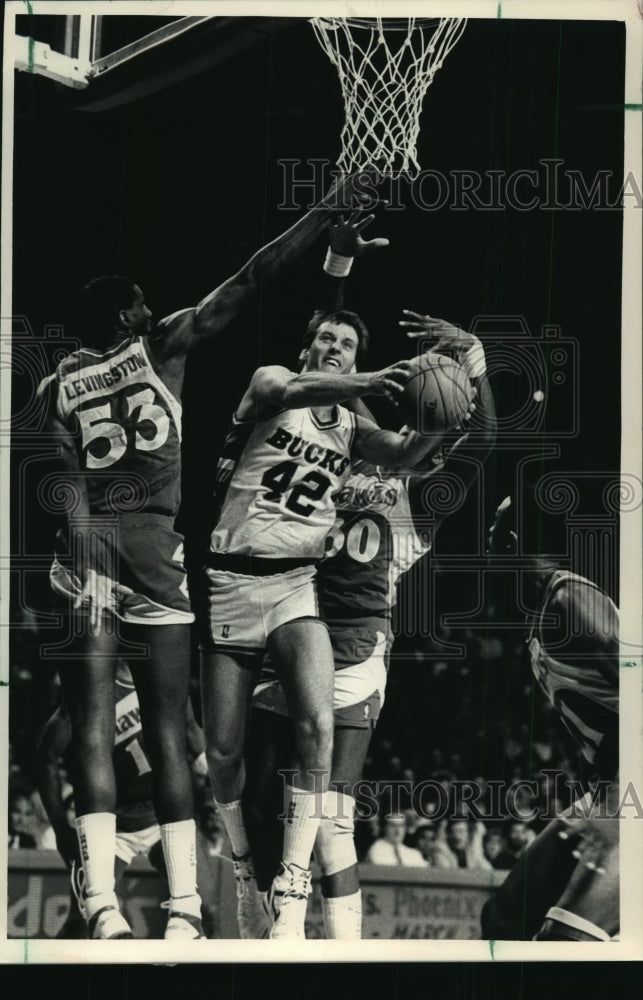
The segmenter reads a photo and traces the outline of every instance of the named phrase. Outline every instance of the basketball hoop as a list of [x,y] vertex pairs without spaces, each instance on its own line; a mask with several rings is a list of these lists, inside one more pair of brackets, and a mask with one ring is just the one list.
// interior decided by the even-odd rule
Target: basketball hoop
[[460,38],[466,24],[466,19],[443,18],[439,19],[338,18],[320,17],[311,20],[317,39],[338,72],[345,109],[345,123],[340,137],[342,147],[338,165],[345,173],[380,162],[384,170],[396,176],[402,173],[413,175],[420,169],[416,152],[420,116],[424,95],[449,52]]

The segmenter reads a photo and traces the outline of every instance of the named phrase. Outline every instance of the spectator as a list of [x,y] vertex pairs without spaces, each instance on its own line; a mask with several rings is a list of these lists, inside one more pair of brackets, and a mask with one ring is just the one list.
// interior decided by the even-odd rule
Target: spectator
[[406,825],[406,832],[404,840],[405,845],[411,847],[416,847],[415,840],[416,831],[423,824],[423,820],[411,806],[401,809],[401,812],[404,817]]
[[448,820],[443,828],[444,839],[439,835],[436,842],[435,861],[435,867],[491,870],[492,866],[485,856],[482,844],[485,832],[485,828],[483,823],[469,819],[452,818]]
[[375,864],[382,865],[416,867],[427,867],[427,864],[419,850],[405,846],[404,841],[406,833],[406,822],[404,816],[400,814],[389,814],[385,821],[384,835],[374,842],[369,849],[365,861]]
[[509,851],[502,831],[499,827],[492,827],[484,834],[483,841],[483,850],[485,858],[488,860],[494,869],[505,870],[509,870],[515,865],[516,857],[513,852]]
[[524,851],[533,838],[530,834],[528,824],[523,821],[517,820],[513,820],[508,824],[507,833],[507,842],[509,851],[513,853],[516,860]]
[[413,839],[412,846],[418,849],[429,866],[435,867],[434,861],[434,857],[436,850],[436,841],[438,829],[435,823],[427,819],[419,821],[416,825]]
[[16,791],[10,794],[8,816],[8,849],[31,848],[36,848],[36,840],[30,831],[33,817],[33,806],[27,793],[20,791]]

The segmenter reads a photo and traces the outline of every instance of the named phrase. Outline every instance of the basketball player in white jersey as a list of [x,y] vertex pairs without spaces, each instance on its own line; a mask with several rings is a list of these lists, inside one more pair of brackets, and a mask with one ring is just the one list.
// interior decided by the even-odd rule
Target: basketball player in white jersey
[[[397,397],[412,368],[407,360],[378,372],[354,372],[368,341],[365,326],[356,314],[342,310],[314,316],[305,335],[299,374],[274,365],[257,370],[238,407],[219,462],[215,492],[218,510],[207,561],[208,598],[201,645],[204,725],[212,789],[233,847],[239,889],[253,878],[241,803],[245,779],[243,758],[246,714],[265,650],[277,666],[295,731],[295,779],[286,789],[283,858],[269,894],[273,938],[303,937],[307,896],[310,890],[309,861],[319,822],[321,798],[327,784],[332,758],[334,666],[328,630],[320,618],[314,583],[315,566],[324,553],[325,539],[335,520],[335,500],[350,474],[352,460],[361,459],[393,468],[414,466],[436,443],[411,432],[406,436],[378,428],[375,423],[337,404],[369,394]],[[347,259],[331,252],[324,267],[331,274],[341,272]],[[245,928],[244,936],[258,936],[252,927]]]
[[[527,640],[534,677],[577,745],[591,770],[586,811],[599,781],[607,784],[607,806],[586,820],[578,805],[549,824],[529,847],[496,895],[486,902],[482,915],[483,936],[496,939],[583,940],[609,940],[619,928],[618,819],[615,815],[618,802],[619,640],[619,612],[611,599],[592,581],[560,568],[556,560],[545,555],[527,560],[522,556],[524,598],[536,611],[528,622]],[[513,500],[507,497],[498,508],[490,537],[491,555],[514,555],[517,550],[516,514]],[[524,510],[521,522],[543,525],[542,512],[535,507]],[[522,501],[530,504],[530,492]]]
[[128,657],[138,695],[143,730],[152,769],[152,797],[160,827],[171,895],[166,937],[177,939],[202,937],[201,906],[195,879],[195,832],[191,786],[185,751],[185,708],[188,695],[191,611],[183,565],[183,539],[174,530],[180,483],[181,396],[186,354],[203,340],[220,334],[254,295],[261,281],[273,277],[299,256],[325,228],[333,211],[351,198],[355,178],[347,178],[289,231],[254,255],[244,267],[193,308],[181,310],[154,324],[140,287],[125,277],[107,276],[92,281],[83,292],[82,348],[67,356],[40,388],[50,440],[58,444],[57,481],[70,496],[51,574],[52,586],[68,612],[69,633],[60,646],[60,674],[73,733],[76,824],[87,895],[86,907],[91,936],[102,938],[132,937],[114,894],[115,786],[112,758],[114,731],[114,666],[120,653]]
[[[363,462],[354,463],[351,474],[336,500],[337,518],[326,542],[326,553],[318,568],[317,586],[322,616],[329,629],[335,664],[334,703],[334,742],[330,790],[315,842],[315,857],[321,868],[322,905],[326,938],[350,940],[361,938],[361,900],[354,836],[354,801],[351,791],[360,778],[373,731],[383,704],[390,650],[393,641],[392,618],[400,578],[429,551],[438,530],[449,513],[432,511],[431,496],[439,496],[445,488],[458,496],[458,507],[477,476],[494,442],[496,430],[494,402],[487,380],[483,347],[477,338],[440,320],[407,312],[402,324],[411,336],[436,341],[435,348],[451,351],[476,386],[476,416],[457,442],[437,441],[426,454],[420,468],[395,471]],[[249,815],[253,818],[253,855],[257,865],[258,889],[266,889],[279,860],[279,831],[274,825],[275,803],[280,797],[280,772],[289,767],[293,736],[286,700],[272,664],[267,663],[253,695],[253,740],[248,752],[251,784],[247,794]],[[361,412],[369,413],[359,400],[353,405]]]

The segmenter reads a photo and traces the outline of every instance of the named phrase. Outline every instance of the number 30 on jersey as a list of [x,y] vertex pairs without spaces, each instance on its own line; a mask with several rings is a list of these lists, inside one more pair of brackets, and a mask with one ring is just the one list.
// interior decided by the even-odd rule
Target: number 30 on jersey
[[337,519],[326,540],[325,558],[335,557],[345,545],[347,556],[360,563],[367,563],[372,561],[379,552],[381,540],[381,530],[376,521],[369,517],[363,517],[354,523],[346,531],[346,520],[342,518]]

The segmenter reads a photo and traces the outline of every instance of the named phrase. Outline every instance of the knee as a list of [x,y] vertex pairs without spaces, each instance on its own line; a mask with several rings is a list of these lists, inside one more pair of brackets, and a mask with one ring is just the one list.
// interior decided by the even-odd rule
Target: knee
[[210,774],[231,773],[241,768],[243,761],[243,750],[241,746],[232,743],[218,742],[216,743],[209,743],[206,749],[206,755]]
[[334,722],[332,709],[320,708],[301,717],[295,721],[295,727],[298,743],[312,744],[318,746],[332,746]]
[[315,857],[326,877],[348,869],[357,864],[357,859],[354,841],[354,801],[351,797],[331,790],[327,793],[326,804],[315,842]]

